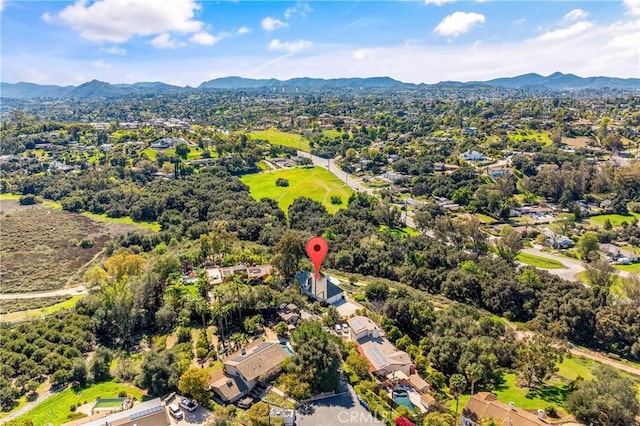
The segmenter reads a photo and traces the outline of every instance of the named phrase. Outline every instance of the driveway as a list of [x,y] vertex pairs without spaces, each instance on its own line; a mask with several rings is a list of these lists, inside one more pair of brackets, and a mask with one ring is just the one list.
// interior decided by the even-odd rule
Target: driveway
[[347,425],[370,426],[382,426],[384,423],[376,419],[372,414],[359,404],[356,395],[351,386],[347,386],[347,391],[343,394],[311,403],[312,410],[311,414],[301,414],[298,410],[296,413],[296,424],[300,426],[330,426]]
[[82,285],[78,285],[78,286],[56,290],[43,292],[15,293],[0,293],[0,300],[30,299],[33,298],[42,298],[58,296],[72,295],[81,295],[88,294],[87,289]]
[[168,412],[168,408],[167,411],[172,425],[199,425],[203,426],[207,424],[207,422],[211,420],[212,412],[207,409],[202,407],[198,407],[195,411],[189,412],[186,410],[182,409],[185,416],[182,420],[176,421]]

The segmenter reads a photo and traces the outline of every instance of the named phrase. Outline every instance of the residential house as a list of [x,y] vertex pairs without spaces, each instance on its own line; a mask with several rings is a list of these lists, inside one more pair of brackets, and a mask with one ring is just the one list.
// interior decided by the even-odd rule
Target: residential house
[[224,360],[223,365],[223,376],[215,378],[210,384],[210,388],[224,403],[233,403],[250,392],[258,383],[263,383],[276,375],[280,372],[282,362],[289,356],[280,343],[276,342],[263,342],[247,351],[243,350]]
[[395,372],[401,372],[408,377],[414,372],[414,367],[410,357],[406,352],[398,350],[393,344],[384,337],[380,328],[369,318],[362,316],[356,316],[351,318],[347,321],[351,331],[351,337],[358,343],[358,351],[367,359],[372,373],[378,376],[384,377]]
[[548,246],[558,249],[565,249],[573,247],[574,243],[569,237],[556,233],[548,228],[546,228],[542,231],[546,238],[546,242]]
[[462,132],[465,134],[473,135],[477,135],[478,131],[479,130],[475,127],[463,127]]
[[344,298],[343,290],[337,285],[340,282],[332,278],[327,274],[321,274],[319,278],[315,278],[314,273],[307,271],[303,271],[297,274],[295,278],[300,286],[302,293],[318,301],[327,303],[328,304],[335,304]]
[[461,414],[460,426],[480,426],[485,421],[492,418],[496,424],[504,425],[531,426],[539,426],[551,424],[547,420],[544,410],[539,409],[537,415],[522,409],[516,408],[513,403],[506,404],[498,400],[496,395],[486,392],[481,392],[472,396],[465,405]]
[[252,266],[246,268],[248,279],[254,282],[260,282],[270,275],[272,270],[272,265],[258,265],[256,266]]
[[166,149],[175,147],[176,143],[176,140],[172,138],[162,138],[152,143],[151,142],[150,148],[155,149]]
[[165,408],[159,397],[151,400],[135,405],[130,409],[111,414],[101,413],[63,424],[65,426],[165,426],[169,426],[171,423]]
[[477,151],[473,150],[469,150],[459,155],[459,158],[461,158],[467,161],[482,161],[486,160],[487,157],[483,154]]
[[278,308],[277,313],[280,318],[286,323],[290,326],[295,326],[299,319],[300,321],[301,316],[296,305],[292,304],[283,304]]
[[508,175],[510,174],[510,170],[509,169],[499,168],[500,169],[495,169],[489,170],[488,174],[494,181],[498,178],[502,176]]

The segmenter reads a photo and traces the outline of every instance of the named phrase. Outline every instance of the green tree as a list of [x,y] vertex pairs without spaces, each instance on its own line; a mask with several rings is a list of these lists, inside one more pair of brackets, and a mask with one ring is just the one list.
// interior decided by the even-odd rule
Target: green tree
[[501,235],[496,244],[496,248],[500,257],[509,263],[513,263],[516,257],[524,245],[522,239],[521,234],[516,231],[510,226],[504,226],[501,230]]
[[610,290],[616,278],[613,268],[609,265],[607,261],[603,259],[597,259],[589,263],[585,263],[585,273],[594,295],[594,297],[598,304],[602,307],[606,305]]
[[283,235],[274,248],[274,252],[275,254],[272,260],[273,266],[278,270],[282,277],[287,280],[293,277],[298,270],[299,263],[305,253],[303,241],[295,232],[288,232]]
[[88,373],[85,361],[83,358],[75,358],[72,364],[72,368],[70,373],[71,375],[71,380],[78,383],[80,386],[84,386],[87,381],[87,377]]
[[330,305],[327,309],[327,311],[324,317],[323,322],[326,326],[331,327],[332,327],[336,324],[340,323],[342,320],[342,318],[338,311],[336,307],[332,305]]
[[527,337],[519,342],[516,351],[516,369],[527,384],[527,388],[531,388],[534,383],[542,383],[553,373],[557,370],[557,364],[562,361],[564,351],[557,346],[554,342],[547,338],[537,335],[533,337]]
[[385,301],[389,294],[389,287],[386,283],[382,282],[372,282],[367,285],[365,289],[365,294],[368,300],[373,301]]
[[455,398],[456,402],[454,424],[457,424],[457,418],[459,406],[459,398],[466,388],[467,384],[466,378],[460,374],[454,374],[450,377],[449,384],[449,393]]
[[576,246],[578,252],[583,260],[589,260],[592,253],[596,254],[599,248],[599,243],[596,232],[587,232],[581,236]]
[[346,363],[361,380],[365,380],[370,377],[369,370],[369,365],[367,359],[362,356],[355,350],[351,350],[345,361]]
[[176,389],[178,385],[179,375],[178,370],[176,365],[177,361],[176,355],[171,351],[166,350],[159,353],[154,350],[146,353],[141,366],[141,370],[137,380],[137,384],[144,389],[148,390],[149,394],[154,395],[162,395],[167,393]]
[[281,337],[286,336],[286,335],[288,331],[288,326],[286,322],[282,321],[280,321],[275,327],[275,331],[277,335],[277,336]]
[[472,396],[475,393],[474,390],[475,383],[482,379],[484,375],[485,371],[483,365],[475,362],[466,366],[465,370],[465,374],[471,386],[471,392]]
[[342,342],[337,336],[324,332],[320,322],[312,321],[300,321],[291,335],[291,340],[295,354],[286,367],[287,372],[298,374],[299,380],[308,383],[311,394],[336,390],[339,384],[340,375],[339,371],[342,360],[341,354]]
[[191,396],[200,402],[204,402],[208,400],[208,389],[210,377],[208,370],[196,367],[191,367],[186,370],[179,379],[178,385],[178,389],[183,393]]
[[112,351],[102,346],[99,346],[96,351],[90,365],[90,370],[94,382],[100,382],[105,380],[109,378],[110,376],[109,372],[110,368],[110,364],[113,358]]
[[259,426],[265,425],[269,424],[269,418],[270,408],[268,404],[264,402],[260,401],[252,405],[247,412],[247,414],[250,420],[252,425]]
[[635,417],[640,415],[640,404],[637,398],[634,383],[630,378],[622,376],[619,372],[607,365],[594,370],[594,380],[585,381],[577,385],[577,389],[568,396],[566,403],[567,410],[575,415],[577,419],[587,424],[592,424],[596,426],[626,426],[635,424]]

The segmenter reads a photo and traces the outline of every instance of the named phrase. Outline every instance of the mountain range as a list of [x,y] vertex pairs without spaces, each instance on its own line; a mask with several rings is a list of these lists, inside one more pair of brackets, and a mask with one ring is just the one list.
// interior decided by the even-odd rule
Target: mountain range
[[141,82],[130,84],[116,84],[95,80],[75,86],[40,85],[32,83],[0,83],[0,97],[9,98],[81,98],[114,97],[136,94],[164,94],[212,90],[254,89],[269,88],[359,88],[364,89],[381,88],[402,89],[440,87],[499,87],[513,89],[534,89],[558,91],[566,91],[586,89],[613,89],[629,91],[640,91],[640,78],[588,77],[584,78],[575,75],[557,72],[547,76],[531,73],[512,77],[481,81],[460,82],[448,81],[438,83],[433,85],[406,83],[387,77],[322,79],[305,77],[286,80],[270,79],[253,79],[238,77],[224,77],[203,82],[196,88],[175,86],[160,82]]

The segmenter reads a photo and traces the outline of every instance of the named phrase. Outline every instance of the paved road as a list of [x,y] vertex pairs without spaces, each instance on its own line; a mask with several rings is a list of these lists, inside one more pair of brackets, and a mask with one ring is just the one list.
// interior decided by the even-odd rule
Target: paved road
[[18,410],[1,419],[0,420],[0,425],[1,425],[9,421],[17,418],[27,413],[54,394],[48,391],[41,395],[34,401],[28,403],[24,406]]
[[33,298],[43,298],[56,296],[73,295],[79,295],[88,293],[87,289],[82,285],[77,285],[77,286],[68,288],[51,291],[43,292],[17,293],[0,293],[0,300],[30,299]]
[[353,178],[353,176],[339,169],[334,159],[326,159],[301,151],[297,151],[298,156],[303,157],[310,158],[315,166],[317,166],[325,168],[333,174],[339,179],[344,182],[355,191],[370,194],[374,194],[374,190],[361,184],[361,183]]
[[301,426],[335,426],[343,424],[365,426],[381,426],[385,424],[377,419],[358,402],[355,392],[349,384],[346,392],[340,395],[310,403],[313,409],[311,414],[302,414],[298,411],[296,412],[297,424]]

